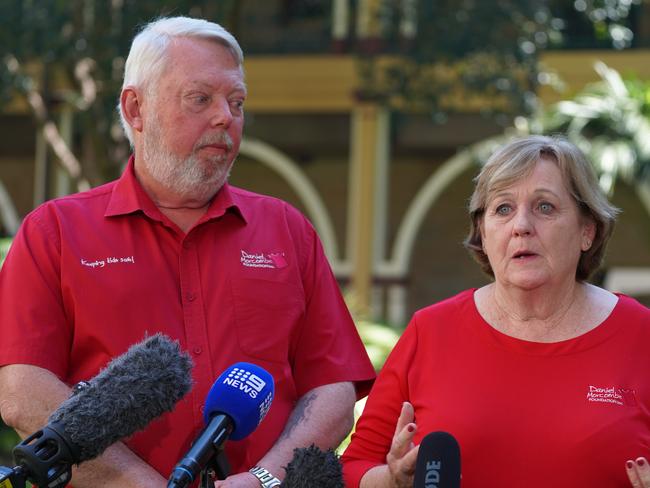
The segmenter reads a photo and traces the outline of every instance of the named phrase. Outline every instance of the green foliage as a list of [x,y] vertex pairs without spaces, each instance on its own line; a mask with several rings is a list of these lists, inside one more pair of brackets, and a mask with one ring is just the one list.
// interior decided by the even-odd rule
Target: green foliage
[[0,238],[0,266],[1,266],[8,251],[11,244],[12,240],[11,238]]
[[[593,32],[595,38],[603,41],[610,42],[613,47],[617,49],[622,49],[630,46],[634,37],[632,30],[626,24],[626,20],[634,7],[641,4],[643,0],[575,0],[572,7],[578,12],[583,14],[586,19],[592,24]],[[559,6],[565,3],[560,0],[555,2]]]
[[[19,440],[18,437],[14,431],[8,427],[0,420],[0,465],[5,466],[10,466],[12,459],[11,454],[11,450]],[[11,239],[5,238],[0,239],[0,266],[1,266],[11,243]]]
[[[537,108],[537,89],[541,83],[553,83],[553,76],[540,71],[538,61],[539,51],[562,46],[568,26],[566,17],[571,14],[593,26],[595,39],[607,39],[614,48],[628,48],[633,38],[632,30],[626,25],[627,17],[640,0],[576,0],[571,8],[562,0],[543,0],[443,1],[416,0],[401,2],[382,0],[381,19],[383,43],[358,46],[364,85],[359,93],[361,97],[383,100],[396,107],[405,106],[430,111],[434,120],[444,122],[448,113],[466,109],[472,98],[481,97],[480,101],[468,107],[493,115],[505,125],[512,114],[532,114]],[[397,54],[397,59],[379,64],[375,55]],[[404,4],[412,4],[418,18],[411,19]],[[404,25],[410,22],[412,30],[405,30]]]
[[[387,357],[397,342],[400,336],[401,330],[397,330],[391,326],[362,319],[356,319],[355,322],[359,333],[366,348],[367,352],[376,371],[380,371]],[[361,414],[365,405],[366,397],[356,402],[355,409],[355,423]],[[352,433],[351,432],[338,447],[337,452],[342,453],[349,444]]]
[[396,343],[400,336],[399,331],[387,325],[372,322],[365,320],[356,320],[357,329],[365,346],[375,370],[379,371],[383,365],[388,355]]
[[[537,58],[540,51],[561,44],[566,33],[568,12],[576,13],[592,25],[596,38],[608,39],[617,48],[627,47],[634,36],[626,23],[628,15],[641,0],[578,0],[568,3],[561,0],[470,0],[410,1],[380,0],[383,45],[370,47],[361,42],[351,48],[358,53],[364,82],[359,91],[361,97],[379,98],[392,104],[427,109],[436,121],[444,122],[446,115],[479,96],[490,105],[475,103],[472,107],[498,116],[497,120],[507,124],[512,113],[529,114],[535,110],[537,86],[551,78],[538,71]],[[257,25],[248,21],[253,2],[198,0],[3,0],[0,4],[0,109],[18,97],[26,101],[30,94],[38,93],[44,101],[44,110],[33,109],[38,123],[57,122],[58,114],[65,109],[73,113],[72,153],[83,154],[82,177],[93,185],[117,177],[129,151],[128,145],[119,126],[116,109],[125,59],[131,40],[140,26],[155,17],[167,15],[191,15],[221,22],[243,40]],[[330,22],[330,3],[321,0],[313,2],[287,2],[263,19],[281,24],[290,10],[322,24]],[[376,54],[399,54],[400,61],[380,66],[376,61]],[[406,33],[402,27],[409,23],[415,28]],[[432,62],[443,68],[430,70]]]
[[6,466],[8,467],[13,466],[11,452],[13,448],[20,440],[14,430],[8,427],[0,420],[0,466]]
[[74,113],[74,126],[78,132],[73,134],[74,152],[80,147],[84,154],[83,174],[91,183],[99,184],[118,175],[128,153],[128,144],[120,128],[116,108],[122,80],[124,63],[131,41],[140,26],[154,18],[167,15],[192,15],[217,20],[226,2],[214,2],[206,0],[128,0],[114,1],[92,0],[3,0],[0,4],[0,107],[19,97],[27,100],[31,92],[38,92],[45,102],[45,113],[35,112],[37,123],[42,124],[49,120],[57,121],[57,114],[66,108]]
[[588,85],[572,99],[559,102],[542,111],[529,121],[519,119],[519,125],[527,131],[537,133],[563,133],[587,154],[594,165],[599,178],[600,184],[604,191],[611,193],[617,179],[633,185],[642,180],[650,181],[650,82],[634,78],[623,79],[619,73],[599,61],[594,67],[601,78],[599,82]]

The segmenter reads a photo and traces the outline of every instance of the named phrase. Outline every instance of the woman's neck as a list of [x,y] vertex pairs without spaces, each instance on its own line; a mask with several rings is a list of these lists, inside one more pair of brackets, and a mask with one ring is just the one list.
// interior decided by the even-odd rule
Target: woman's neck
[[504,334],[520,339],[537,342],[557,342],[576,337],[585,333],[599,325],[611,312],[617,300],[611,293],[591,285],[574,281],[566,285],[549,289],[525,290],[505,287],[495,283],[486,286],[477,291],[476,302],[480,313],[489,324]]
[[495,282],[490,289],[495,306],[512,320],[523,323],[534,321],[542,321],[546,322],[556,320],[564,315],[584,297],[583,285],[573,280],[563,284],[527,290],[513,286],[505,286]]

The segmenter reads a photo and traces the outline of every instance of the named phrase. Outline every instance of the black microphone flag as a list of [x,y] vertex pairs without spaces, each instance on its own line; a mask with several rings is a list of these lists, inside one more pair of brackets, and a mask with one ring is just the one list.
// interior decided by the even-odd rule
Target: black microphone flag
[[447,432],[437,431],[424,436],[419,448],[414,479],[414,488],[460,488],[460,448],[455,438]]

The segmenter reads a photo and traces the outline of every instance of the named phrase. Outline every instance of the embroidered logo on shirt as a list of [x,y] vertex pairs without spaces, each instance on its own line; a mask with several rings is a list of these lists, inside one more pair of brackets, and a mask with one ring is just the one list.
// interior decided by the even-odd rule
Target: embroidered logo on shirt
[[81,265],[94,269],[97,268],[103,268],[109,265],[124,263],[129,264],[135,264],[135,260],[133,255],[129,256],[119,257],[107,257],[103,259],[89,260],[91,261],[81,258],[80,261]]
[[281,269],[288,265],[284,253],[280,252],[264,254],[265,253],[252,253],[241,250],[241,256],[240,260],[243,266],[258,268]]
[[587,401],[589,402],[613,404],[623,406],[636,406],[636,399],[634,390],[614,387],[598,387],[590,385],[587,392]]

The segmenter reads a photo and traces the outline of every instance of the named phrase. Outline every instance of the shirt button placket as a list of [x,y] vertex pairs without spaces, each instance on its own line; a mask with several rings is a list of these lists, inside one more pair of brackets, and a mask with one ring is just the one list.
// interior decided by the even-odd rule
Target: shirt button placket
[[212,371],[209,354],[204,354],[208,339],[200,286],[199,259],[197,243],[187,236],[183,242],[179,260],[179,269],[181,292],[181,297],[184,325],[188,351],[192,353],[194,364],[193,375],[197,383],[193,389],[193,410],[197,419],[201,419],[203,403],[212,382]]

